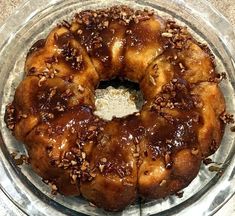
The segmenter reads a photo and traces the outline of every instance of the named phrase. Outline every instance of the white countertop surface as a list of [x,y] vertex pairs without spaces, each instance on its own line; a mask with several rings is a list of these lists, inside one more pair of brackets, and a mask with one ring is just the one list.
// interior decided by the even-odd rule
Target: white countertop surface
[[[230,20],[229,21],[233,24],[235,31],[235,0],[207,0],[210,2],[226,17]],[[24,1],[25,0],[0,0],[0,24],[13,12],[14,8]],[[215,214],[215,216],[235,216],[235,196],[232,197],[226,205]],[[6,205],[11,209],[9,202],[7,202],[7,198],[5,199],[1,197],[4,197],[1,191],[0,192],[1,201],[0,204],[0,215],[11,215],[11,212],[5,213]],[[22,215],[21,211],[20,213],[19,211],[18,215]]]

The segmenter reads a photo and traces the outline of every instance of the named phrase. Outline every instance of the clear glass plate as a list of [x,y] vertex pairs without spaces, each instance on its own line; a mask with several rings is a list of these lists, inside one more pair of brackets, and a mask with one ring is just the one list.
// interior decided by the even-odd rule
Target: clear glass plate
[[222,144],[220,148],[212,158],[216,162],[221,163],[222,175],[211,172],[203,164],[198,175],[190,185],[184,189],[184,196],[180,198],[173,196],[163,199],[143,203],[139,202],[126,208],[123,212],[117,213],[110,213],[90,206],[86,200],[78,197],[65,197],[60,195],[52,196],[49,189],[31,169],[30,166],[24,166],[18,167],[10,155],[11,152],[16,151],[25,155],[25,150],[22,144],[15,140],[5,126],[4,119],[5,105],[12,100],[16,86],[18,85],[23,76],[24,61],[28,50],[35,41],[45,37],[56,24],[64,19],[69,19],[75,12],[86,9],[95,9],[120,4],[125,4],[135,8],[140,8],[147,7],[156,10],[158,14],[166,18],[173,19],[182,24],[187,26],[194,36],[200,41],[208,44],[216,56],[217,70],[221,72],[226,72],[228,79],[221,83],[221,88],[226,98],[227,108],[228,112],[235,114],[235,99],[234,95],[235,81],[235,65],[234,61],[235,55],[235,35],[231,26],[224,17],[220,14],[205,0],[135,0],[86,0],[82,1],[72,0],[45,0],[35,1],[26,1],[3,25],[0,29],[0,60],[1,116],[0,121],[1,125],[0,152],[0,185],[1,189],[17,209],[29,215],[77,215],[81,214],[94,215],[148,215],[152,214],[161,215],[189,215],[197,212],[197,215],[212,215],[227,202],[230,197],[235,193],[235,146],[234,142],[235,134],[231,132],[229,126],[226,129]]

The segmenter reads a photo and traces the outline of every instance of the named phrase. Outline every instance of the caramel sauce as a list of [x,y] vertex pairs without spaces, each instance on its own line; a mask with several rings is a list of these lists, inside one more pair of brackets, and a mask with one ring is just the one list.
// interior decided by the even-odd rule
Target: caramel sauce
[[[111,59],[110,46],[114,36],[110,29],[106,29],[101,32],[93,30],[97,28],[96,27],[95,24],[91,26],[81,28],[82,33],[81,35],[77,35],[76,39],[85,47],[87,51],[90,56],[98,59],[103,63],[105,68],[109,68],[111,65]],[[100,37],[101,38],[103,39],[101,41]]]
[[45,39],[41,39],[37,41],[36,41],[33,45],[29,50],[28,55],[27,53],[27,57],[33,53],[38,51],[40,49],[44,47],[46,42],[46,40]]
[[[107,122],[104,128],[103,135],[103,139],[106,138],[106,140],[98,143],[97,147],[96,152],[100,154],[94,154],[94,162],[99,169],[101,163],[105,165],[104,166],[103,174],[106,175],[111,173],[119,175],[122,178],[131,174],[138,158],[133,158],[134,152],[135,154],[136,146],[144,133],[144,130],[141,124],[140,118],[133,115],[131,115],[124,118],[114,118],[111,122]],[[102,157],[106,159],[106,162],[104,163],[101,162]]]
[[[143,48],[151,47],[151,45],[157,42],[160,42],[161,44],[161,32],[155,32],[150,28],[146,27],[145,24],[141,23],[138,26],[133,20],[128,27],[127,30],[126,38],[128,47],[139,51],[140,53]],[[129,33],[128,34],[128,29],[131,32]]]
[[184,112],[179,115],[168,120],[163,117],[153,117],[152,123],[148,122],[146,126],[147,134],[146,138],[148,142],[147,145],[151,153],[152,159],[155,160],[160,156],[164,156],[166,154],[174,154],[183,149],[189,149],[198,145],[197,131],[199,123],[193,121],[193,116],[198,114],[194,112]]

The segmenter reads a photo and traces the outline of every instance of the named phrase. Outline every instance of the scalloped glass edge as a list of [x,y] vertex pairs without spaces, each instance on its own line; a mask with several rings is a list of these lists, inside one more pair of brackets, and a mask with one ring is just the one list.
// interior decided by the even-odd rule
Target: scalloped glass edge
[[[210,27],[216,30],[221,41],[225,46],[235,68],[235,36],[233,28],[226,18],[207,1],[200,0],[196,1],[188,0],[170,0],[173,2],[178,2],[191,10],[196,16],[200,16]],[[226,170],[216,184],[216,187],[211,188],[210,194],[204,194],[198,201],[199,201],[206,196],[207,203],[200,203],[200,209],[198,208],[184,209],[180,211],[180,215],[188,215],[197,211],[197,214],[205,215],[204,211],[207,205],[212,206],[207,215],[212,215],[218,211],[235,193],[235,172],[235,155],[230,160],[230,164],[225,164]],[[48,6],[56,4],[57,0],[49,0],[33,1],[27,0],[17,8],[13,14],[4,22],[0,28],[0,51],[10,40],[10,38],[14,36],[15,32],[21,28],[32,17],[46,5]],[[0,169],[1,173],[0,180],[0,188],[9,199],[23,212],[27,214],[22,206],[18,203],[10,198],[11,197],[8,193],[9,188],[12,190],[13,185],[2,185],[3,179],[7,178],[11,184],[13,178],[17,177],[17,168],[14,174],[8,172],[4,167],[12,166],[9,158],[5,158],[4,152],[0,151],[1,160],[0,161]],[[41,204],[44,209],[46,214],[50,214],[46,209],[46,203]],[[17,24],[19,18],[25,21],[20,26]],[[60,213],[56,211],[57,216],[63,215],[67,212]],[[142,2],[152,3],[155,1],[147,0]],[[207,14],[212,15],[213,19],[208,19]],[[221,198],[221,194],[226,194],[225,199]],[[234,89],[235,87],[235,82],[231,82]],[[235,74],[233,73],[233,80],[235,80]],[[228,180],[224,181],[225,175]],[[3,85],[1,78],[0,84]],[[137,0],[131,2],[138,2]],[[1,90],[1,97],[2,95],[2,88]],[[216,203],[215,206],[211,204]],[[126,0],[127,3],[129,0]],[[20,12],[24,11],[24,13]]]

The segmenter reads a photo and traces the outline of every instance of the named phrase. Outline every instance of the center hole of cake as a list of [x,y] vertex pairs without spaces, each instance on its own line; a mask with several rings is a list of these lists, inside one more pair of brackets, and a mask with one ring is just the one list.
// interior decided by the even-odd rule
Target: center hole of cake
[[140,111],[144,103],[143,95],[141,92],[138,84],[128,81],[122,81],[118,79],[116,79],[109,81],[102,81],[98,87],[95,92],[95,101],[96,109],[95,114],[100,117],[106,120],[110,120],[114,117],[120,118]]

